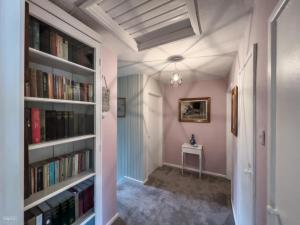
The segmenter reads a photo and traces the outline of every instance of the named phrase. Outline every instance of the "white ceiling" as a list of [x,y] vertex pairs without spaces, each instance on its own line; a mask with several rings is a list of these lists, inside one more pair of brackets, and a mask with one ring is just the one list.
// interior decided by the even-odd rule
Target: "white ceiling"
[[[155,23],[160,24],[154,30],[167,26],[160,21],[166,20],[169,26],[168,18],[175,17],[179,17],[176,22],[184,21],[188,15],[186,6],[186,2],[195,0],[159,0],[160,4],[167,3],[173,3],[173,7],[178,9],[173,10],[169,7],[167,13],[160,16],[159,12],[163,12],[165,5],[159,6],[156,0],[108,0],[96,1],[95,4],[98,4],[109,17],[120,27],[116,29],[107,29],[107,23],[100,24],[98,19],[85,9],[84,0],[50,0],[71,14],[89,25],[100,32],[103,36],[105,41],[105,45],[111,48],[118,53],[118,75],[120,76],[141,73],[150,75],[154,75],[162,81],[169,81],[170,75],[175,69],[174,64],[167,63],[167,58],[172,55],[180,54],[184,57],[183,61],[176,64],[176,68],[181,72],[184,81],[191,81],[199,79],[217,79],[224,78],[228,75],[235,57],[242,36],[249,20],[249,15],[252,8],[253,0],[197,0],[198,9],[202,33],[188,37],[142,51],[137,51],[132,48],[131,44],[126,43],[127,34],[123,36],[120,32],[124,31],[129,32],[129,38],[136,40],[152,32]],[[157,17],[153,18],[149,21],[151,15],[146,13],[149,8],[149,3],[156,5]],[[141,19],[139,15],[141,10],[144,10]],[[139,9],[137,15],[135,9]],[[118,4],[124,5],[120,8]],[[144,5],[148,6],[144,9]]]

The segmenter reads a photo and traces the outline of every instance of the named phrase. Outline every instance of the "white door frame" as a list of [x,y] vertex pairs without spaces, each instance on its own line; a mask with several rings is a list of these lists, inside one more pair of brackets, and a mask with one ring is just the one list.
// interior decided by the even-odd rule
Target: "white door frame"
[[[241,73],[243,72],[247,64],[251,58],[252,56],[253,58],[253,89],[254,87],[253,94],[254,94],[253,99],[253,152],[253,156],[252,172],[251,170],[252,176],[252,186],[253,184],[252,191],[253,198],[252,213],[252,219],[253,225],[256,224],[256,213],[255,209],[256,203],[256,150],[257,148],[256,143],[257,145],[256,137],[257,133],[256,118],[256,91],[257,65],[257,51],[258,45],[254,44],[252,48],[248,54],[245,60],[245,61],[239,71],[239,76],[243,76]],[[240,215],[239,211],[240,205],[238,199],[237,204],[237,220],[237,225],[242,225],[240,219]],[[238,172],[242,173],[245,173],[244,168],[239,168],[239,164],[237,169],[241,169],[243,170]],[[243,150],[238,148],[238,153]],[[238,194],[241,191],[243,190],[238,190]]]
[[0,115],[0,156],[1,160],[0,167],[0,222],[1,225],[20,225],[24,224],[24,138],[24,45],[25,11],[25,1],[21,0],[13,1],[4,1],[0,0],[0,27],[1,31],[0,40],[0,67],[1,79],[0,100],[1,104]]
[[[146,92],[147,96],[151,95],[156,97],[160,98],[161,102],[161,125],[160,123],[161,129],[160,127],[161,135],[161,141],[160,146],[161,146],[159,154],[159,163],[160,167],[162,165],[163,153],[163,118],[163,108],[162,96],[158,94],[150,92]],[[145,148],[146,150],[146,163],[145,161],[146,167],[146,179],[147,181],[149,174],[150,176],[149,170],[148,159],[150,158],[148,157],[149,151],[149,137],[147,134],[146,141],[147,139]],[[149,123],[149,110],[148,112],[149,106],[147,106],[147,112],[146,119],[146,123]]]
[[277,55],[277,20],[281,14],[287,4],[288,4],[289,0],[281,0],[276,6],[274,10],[269,19],[269,25],[268,36],[269,40],[268,51],[268,132],[267,138],[268,160],[268,189],[267,212],[267,221],[268,225],[272,225],[277,224],[276,220],[280,222],[280,217],[279,213],[277,209],[276,200],[276,190],[275,186],[276,180],[276,171],[275,173],[276,165],[276,73],[277,61],[276,63]]

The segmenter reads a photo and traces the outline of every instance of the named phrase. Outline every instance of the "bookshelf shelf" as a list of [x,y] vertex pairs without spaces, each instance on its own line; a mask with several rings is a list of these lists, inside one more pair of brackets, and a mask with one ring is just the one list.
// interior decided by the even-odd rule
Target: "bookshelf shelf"
[[91,210],[86,213],[71,225],[84,225],[88,222],[95,217],[95,213],[93,209]]
[[42,191],[32,194],[29,198],[25,199],[24,204],[24,211],[25,211],[32,208],[49,199],[61,193],[78,184],[96,175],[94,172],[83,172],[78,175],[70,178],[69,179],[54,185]]
[[94,75],[95,71],[95,70],[89,68],[75,63],[69,61],[59,57],[40,51],[33,48],[29,48],[29,51],[30,61],[33,62],[44,65],[57,68],[74,73],[86,75]]
[[24,100],[28,102],[37,102],[52,103],[69,104],[87,105],[96,105],[96,103],[94,102],[77,101],[71,100],[54,99],[46,98],[30,97],[29,97],[24,97]]
[[33,150],[46,147],[54,146],[62,144],[70,143],[72,142],[84,140],[94,138],[97,136],[95,135],[85,135],[81,136],[75,137],[61,139],[57,140],[49,141],[41,143],[35,144],[30,144],[28,147],[29,150]]

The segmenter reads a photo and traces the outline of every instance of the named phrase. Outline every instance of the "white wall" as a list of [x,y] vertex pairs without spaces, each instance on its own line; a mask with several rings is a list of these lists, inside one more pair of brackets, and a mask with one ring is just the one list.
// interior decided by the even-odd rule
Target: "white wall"
[[[228,83],[228,93],[234,85],[237,84],[238,75],[241,68],[242,64],[246,59],[248,51],[252,48],[253,44],[258,43],[257,75],[256,98],[256,125],[258,133],[256,135],[257,140],[260,132],[264,131],[268,132],[267,129],[267,75],[268,67],[267,69],[268,55],[268,19],[277,1],[278,0],[254,0],[254,6],[253,13],[250,19],[244,35],[234,64],[232,68]],[[267,197],[267,146],[257,142],[256,147],[256,168],[255,166],[256,174],[256,193],[255,200],[256,202],[254,207],[255,213],[255,225],[265,225],[267,212],[266,213]],[[237,185],[239,181],[237,178],[237,171],[238,165],[237,155],[239,151],[243,151],[243,149],[237,149],[237,138],[231,134],[227,134],[227,141],[231,143],[232,149],[233,168],[232,171],[232,201],[235,215],[237,212]]]

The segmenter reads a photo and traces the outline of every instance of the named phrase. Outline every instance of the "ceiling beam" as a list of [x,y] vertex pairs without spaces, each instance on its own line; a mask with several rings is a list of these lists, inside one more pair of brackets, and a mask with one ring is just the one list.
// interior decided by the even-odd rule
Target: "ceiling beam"
[[188,11],[188,12],[190,19],[192,27],[196,35],[200,35],[202,32],[202,28],[201,28],[199,12],[198,5],[198,0],[185,0]]
[[137,43],[136,42],[131,35],[127,32],[109,16],[97,3],[97,1],[92,4],[84,4],[79,7],[82,9],[96,20],[100,24],[113,33],[122,41],[132,49],[135,51],[138,51]]

